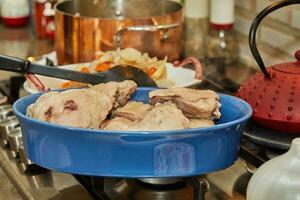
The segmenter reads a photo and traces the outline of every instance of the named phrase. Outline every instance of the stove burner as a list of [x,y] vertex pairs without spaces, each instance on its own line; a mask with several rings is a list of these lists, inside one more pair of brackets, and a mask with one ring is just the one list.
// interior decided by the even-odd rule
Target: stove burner
[[150,184],[159,185],[167,185],[177,183],[183,181],[184,178],[141,178],[137,180],[139,180],[139,181]]
[[[92,177],[88,177],[76,176],[77,180],[93,195],[95,199],[106,200],[172,200],[205,200],[205,193],[209,190],[209,185],[208,181],[203,178],[199,177],[179,178],[170,178],[172,179],[164,178],[159,178],[155,181],[147,179],[126,179],[124,178],[120,179],[114,178]],[[155,182],[153,184],[148,182]]]

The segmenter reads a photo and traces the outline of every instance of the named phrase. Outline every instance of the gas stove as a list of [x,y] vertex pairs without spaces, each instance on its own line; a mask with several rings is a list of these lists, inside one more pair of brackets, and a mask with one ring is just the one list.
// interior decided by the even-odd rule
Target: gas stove
[[179,178],[174,179],[174,178],[169,179],[167,178],[163,179],[159,178],[133,179],[124,179],[93,177],[93,184],[85,177],[77,177],[80,182],[88,185],[86,187],[90,189],[90,194],[94,194],[93,195],[95,199],[116,200],[122,199],[123,200],[133,200],[131,199],[140,200],[172,200],[200,200],[205,199],[205,194],[209,188],[209,184],[207,180],[203,178],[199,177]]
[[204,200],[208,194],[212,197],[206,199],[220,199],[218,195],[226,196],[226,193],[209,182],[207,176],[184,177],[176,178],[147,178],[133,179],[121,178],[99,177],[85,176],[55,172],[36,165],[27,158],[24,149],[22,139],[22,135],[18,120],[15,117],[11,106],[8,102],[6,96],[0,95],[0,139],[1,143],[0,152],[0,166],[23,199],[36,199],[40,200],[47,199],[77,199],[121,200],[145,200],[149,199],[154,200]]
[[[22,84],[25,79],[21,76],[13,77],[9,80],[0,82],[0,140],[1,144],[0,153],[0,166],[23,199],[35,199],[39,200],[50,199],[57,199],[61,200],[68,199],[77,199],[118,200],[145,200],[149,199],[154,200],[196,200],[241,199],[245,199],[246,188],[252,174],[258,167],[269,159],[284,152],[286,149],[277,149],[270,147],[266,147],[254,142],[251,138],[251,134],[243,138],[239,158],[233,166],[221,171],[209,174],[192,177],[172,178],[150,178],[136,179],[86,176],[62,173],[57,172],[46,169],[34,164],[27,158],[23,148],[21,131],[19,124],[12,111],[11,104],[21,96],[23,95]],[[199,85],[194,88],[208,88],[217,91],[233,94],[240,85],[225,76],[224,69],[219,67],[221,65],[215,65],[206,70],[206,79]],[[260,128],[251,127],[248,133],[257,132]]]

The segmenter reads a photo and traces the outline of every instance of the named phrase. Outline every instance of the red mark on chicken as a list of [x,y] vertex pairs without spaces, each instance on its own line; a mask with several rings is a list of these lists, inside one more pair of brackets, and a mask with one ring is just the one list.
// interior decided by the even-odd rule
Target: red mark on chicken
[[46,121],[49,122],[50,122],[50,119],[52,115],[53,109],[53,108],[51,105],[44,114],[45,116]]
[[77,109],[78,107],[76,103],[72,100],[68,100],[65,102],[64,109],[64,110],[68,110],[72,111]]

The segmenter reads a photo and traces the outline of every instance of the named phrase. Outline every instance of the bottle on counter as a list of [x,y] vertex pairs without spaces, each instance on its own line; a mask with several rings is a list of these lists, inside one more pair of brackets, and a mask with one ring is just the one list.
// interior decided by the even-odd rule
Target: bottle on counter
[[47,2],[45,5],[45,10],[44,8],[43,14],[45,17],[45,31],[46,37],[50,39],[54,39],[55,33],[55,20],[54,18],[55,12],[51,2]]
[[37,37],[40,38],[44,38],[46,37],[45,28],[46,24],[45,17],[43,14],[43,13],[47,0],[35,0],[33,1],[34,13],[34,18],[35,32]]
[[185,11],[184,34],[184,42],[183,46],[184,54],[185,57],[191,57],[189,56],[195,57],[201,60],[203,59],[205,52],[205,40],[207,35],[208,29],[208,0],[185,0]]
[[234,64],[238,59],[238,42],[237,37],[233,29],[234,23],[234,0],[211,0],[210,19],[209,18],[210,23],[210,27],[206,41],[206,58],[210,60],[213,59],[223,59],[224,64],[229,65]]
[[29,4],[28,0],[2,0],[1,5],[1,15],[2,21],[5,25],[15,27],[23,26],[27,24],[29,20],[29,14],[30,16],[29,9]]
[[35,28],[36,36],[39,38],[53,38],[54,36],[55,27],[54,16],[55,12],[53,7],[56,2],[55,0],[34,0],[34,14]]

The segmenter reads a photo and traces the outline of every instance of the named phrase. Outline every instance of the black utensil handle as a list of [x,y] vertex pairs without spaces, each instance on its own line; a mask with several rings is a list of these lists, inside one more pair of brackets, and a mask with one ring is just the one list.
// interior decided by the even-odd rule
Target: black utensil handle
[[81,82],[85,83],[96,84],[107,82],[107,81],[106,77],[102,74],[90,74],[78,72],[76,71],[59,68],[55,68],[53,67],[34,64],[27,60],[22,59],[4,55],[0,55],[0,70],[2,70],[23,73],[29,73],[42,75],[52,77],[64,79]]
[[296,4],[300,4],[300,0],[284,0],[276,2],[275,2],[270,5],[264,9],[257,15],[252,23],[249,34],[249,43],[252,54],[259,66],[262,72],[263,72],[266,77],[270,77],[270,75],[267,71],[264,63],[257,48],[256,41],[256,35],[257,29],[260,23],[267,15],[276,10],[289,5]]
[[4,55],[0,55],[0,70],[10,71],[15,72],[24,73],[26,72],[29,65],[30,65],[30,61],[22,59],[9,56]]
[[43,66],[35,64],[30,64],[27,69],[27,72],[35,74],[43,75],[45,76],[57,78],[70,80],[80,82],[92,84],[96,84],[103,83],[107,82],[106,78],[103,74],[84,73],[72,70],[71,70],[60,68],[45,66]]

